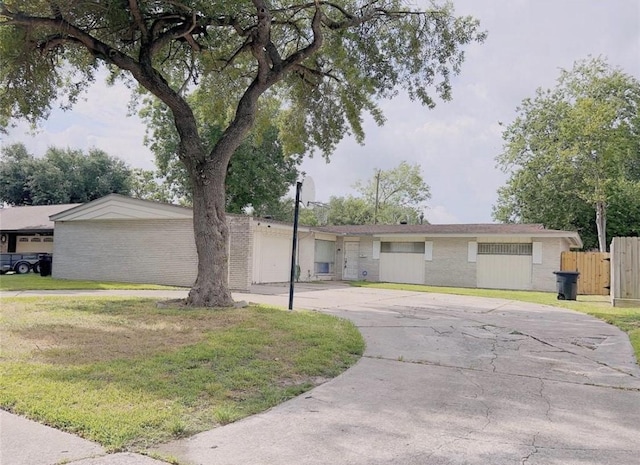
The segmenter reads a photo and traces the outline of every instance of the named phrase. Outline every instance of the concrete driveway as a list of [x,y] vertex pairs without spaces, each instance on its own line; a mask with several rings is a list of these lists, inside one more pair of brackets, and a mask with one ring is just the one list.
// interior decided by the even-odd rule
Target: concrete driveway
[[[299,285],[296,292],[295,307],[313,309],[349,318],[359,327],[368,345],[364,356],[358,364],[339,377],[269,411],[211,431],[158,447],[156,452],[179,459],[180,465],[269,464],[457,464],[508,465],[640,464],[640,370],[634,359],[627,336],[618,329],[588,316],[555,308],[502,300],[325,285]],[[104,455],[96,451],[84,453],[67,445],[68,461],[75,465],[155,465],[161,462],[135,454]],[[285,286],[256,287],[253,294],[236,294],[235,299],[286,306],[289,292]],[[23,465],[2,453],[2,465]],[[11,436],[3,419],[2,448]],[[45,447],[36,440],[29,447]]]
[[[588,316],[555,308],[502,300],[357,288],[315,288],[307,285],[296,294],[296,307],[315,309],[348,318],[357,324],[367,341],[366,353],[358,364],[339,377],[298,398],[251,418],[157,448],[159,452],[177,457],[181,463],[204,465],[245,464],[480,464],[484,465],[587,464],[640,464],[640,372],[626,335],[616,328]],[[243,295],[244,300],[286,305],[286,288],[274,288],[261,295]]]

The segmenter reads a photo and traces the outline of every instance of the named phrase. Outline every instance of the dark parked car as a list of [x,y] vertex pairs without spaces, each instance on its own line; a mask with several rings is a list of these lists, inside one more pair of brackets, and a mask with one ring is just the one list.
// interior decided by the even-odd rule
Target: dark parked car
[[39,272],[39,254],[35,253],[24,254],[18,253],[2,253],[0,256],[0,272],[5,273],[9,271],[13,271],[19,274],[27,273],[32,270],[35,272]]

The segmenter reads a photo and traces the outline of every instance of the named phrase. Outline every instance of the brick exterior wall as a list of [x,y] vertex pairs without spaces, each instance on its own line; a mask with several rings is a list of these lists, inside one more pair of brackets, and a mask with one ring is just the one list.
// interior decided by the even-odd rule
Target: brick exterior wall
[[435,286],[476,287],[477,283],[476,272],[476,263],[468,262],[468,242],[475,240],[472,238],[428,238],[427,236],[426,241],[433,241],[433,254],[432,261],[425,261],[425,284]]
[[[360,241],[359,274],[358,272],[359,279],[374,282],[379,281],[379,269],[380,259],[373,259],[373,237],[362,237]],[[363,271],[367,271],[367,277],[363,276]]]
[[532,290],[553,292],[556,291],[556,275],[553,274],[554,271],[559,271],[561,262],[561,252],[569,250],[569,245],[566,240],[559,238],[544,239],[536,238],[532,241],[542,243],[542,264],[532,264]]
[[[159,284],[192,287],[197,275],[197,256],[193,234],[193,224],[191,219],[172,219],[168,220],[101,220],[57,222],[52,274],[55,278]],[[251,284],[252,250],[253,237],[249,217],[228,215],[230,238],[229,287],[234,290],[248,290]]]
[[173,220],[99,220],[64,222],[56,222],[52,274],[54,278],[163,284],[189,287],[193,285],[197,271],[197,258],[193,236],[193,227],[191,219]]
[[227,222],[229,229],[230,246],[229,247],[229,287],[234,290],[249,290],[252,279],[253,253],[253,243],[254,231],[252,218],[248,216],[237,216],[227,215]]

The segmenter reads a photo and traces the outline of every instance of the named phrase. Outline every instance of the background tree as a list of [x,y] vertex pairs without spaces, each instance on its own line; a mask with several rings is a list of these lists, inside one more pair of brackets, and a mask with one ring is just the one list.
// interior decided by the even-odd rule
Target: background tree
[[33,172],[34,156],[28,153],[26,147],[22,144],[15,144],[0,148],[0,201],[12,205],[28,205],[32,204],[31,193],[29,186],[30,178]]
[[130,196],[141,199],[169,203],[171,203],[174,199],[168,183],[161,179],[155,171],[136,168],[131,173],[131,187]]
[[[269,215],[279,207],[280,200],[301,175],[298,168],[302,160],[301,154],[292,154],[285,156],[277,127],[272,124],[267,124],[252,131],[236,150],[232,160],[228,165],[225,185],[226,193],[226,212],[240,214],[250,207],[256,216]],[[192,205],[193,197],[188,173],[178,157],[179,137],[166,112],[154,105],[143,112],[151,130],[147,140],[155,156],[158,170],[165,178],[165,182],[174,197],[184,204]],[[222,135],[222,129],[218,126],[205,125],[201,131],[202,137],[214,144]]]
[[[433,92],[446,100],[451,96],[450,76],[458,74],[464,55],[461,45],[485,39],[473,17],[454,17],[452,3],[432,4],[428,11],[411,11],[403,1],[393,0],[323,2],[275,1],[116,0],[73,2],[62,0],[2,0],[0,10],[0,119],[25,118],[33,123],[48,116],[52,103],[62,95],[70,105],[92,80],[98,65],[104,62],[112,72],[112,78],[130,79],[140,90],[160,100],[170,114],[179,136],[178,157],[187,170],[193,195],[194,234],[198,256],[198,274],[187,303],[198,306],[231,306],[232,300],[227,283],[228,271],[225,178],[230,158],[261,117],[266,102],[276,102],[285,152],[303,153],[314,146],[327,156],[346,132],[363,141],[362,114],[368,111],[379,124],[384,120],[376,100],[394,96],[401,87],[426,106],[434,106]],[[205,123],[222,128],[222,135],[213,144],[199,132]]]
[[[260,216],[287,223],[292,224],[294,220],[294,210],[295,200],[290,197],[283,197],[269,206],[268,210],[263,214],[258,215],[253,212],[254,216]],[[299,211],[299,224],[303,226],[318,226],[327,223],[321,223],[318,218],[317,213],[314,208],[310,208],[301,205]]]
[[373,224],[374,218],[374,205],[368,202],[365,198],[351,196],[343,197],[332,196],[329,201],[327,208],[327,224],[332,225],[346,225]]
[[[374,176],[365,182],[359,180],[354,186],[361,196],[348,196],[344,197],[332,196],[327,205],[301,209],[302,216],[301,224],[312,225],[359,225],[380,223],[385,224],[396,224],[403,221],[414,224],[424,221],[422,217],[422,208],[426,207],[423,203],[430,198],[430,188],[424,181],[418,164],[411,165],[404,161],[396,167],[386,171],[380,170],[374,170]],[[283,213],[279,216],[286,220],[293,217],[293,200],[282,205]]]
[[84,203],[112,193],[129,194],[131,172],[123,161],[113,157],[100,150],[92,149],[86,154],[79,150],[49,148],[42,159],[29,154],[21,143],[2,148],[0,160],[0,200],[12,205],[41,205],[71,203]]
[[640,187],[640,84],[637,79],[610,66],[602,58],[578,61],[570,71],[563,70],[554,89],[546,90],[538,89],[534,99],[525,99],[517,110],[517,118],[504,130],[505,150],[497,159],[498,163],[510,176],[507,184],[498,191],[499,197],[494,210],[494,218],[500,221],[542,223],[551,228],[562,229],[577,229],[583,235],[586,247],[593,247],[596,243],[601,251],[607,250],[607,234],[624,235],[637,234],[640,217],[636,214]]
[[368,204],[374,207],[373,223],[381,223],[392,224],[404,221],[416,223],[421,213],[419,208],[421,204],[431,197],[429,186],[423,180],[420,167],[417,163],[412,165],[403,160],[397,167],[386,171],[379,170],[366,183],[358,182],[355,187],[360,193]]

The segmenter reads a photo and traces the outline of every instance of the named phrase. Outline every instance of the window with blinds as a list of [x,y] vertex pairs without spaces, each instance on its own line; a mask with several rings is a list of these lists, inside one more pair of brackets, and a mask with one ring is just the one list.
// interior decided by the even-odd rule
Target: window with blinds
[[424,254],[425,248],[425,242],[381,242],[381,246],[380,251],[383,253],[405,253],[420,254]]
[[314,262],[315,274],[330,274],[334,272],[335,250],[335,242],[333,241],[315,239],[315,257]]
[[532,255],[532,243],[478,243],[477,255],[484,255]]

